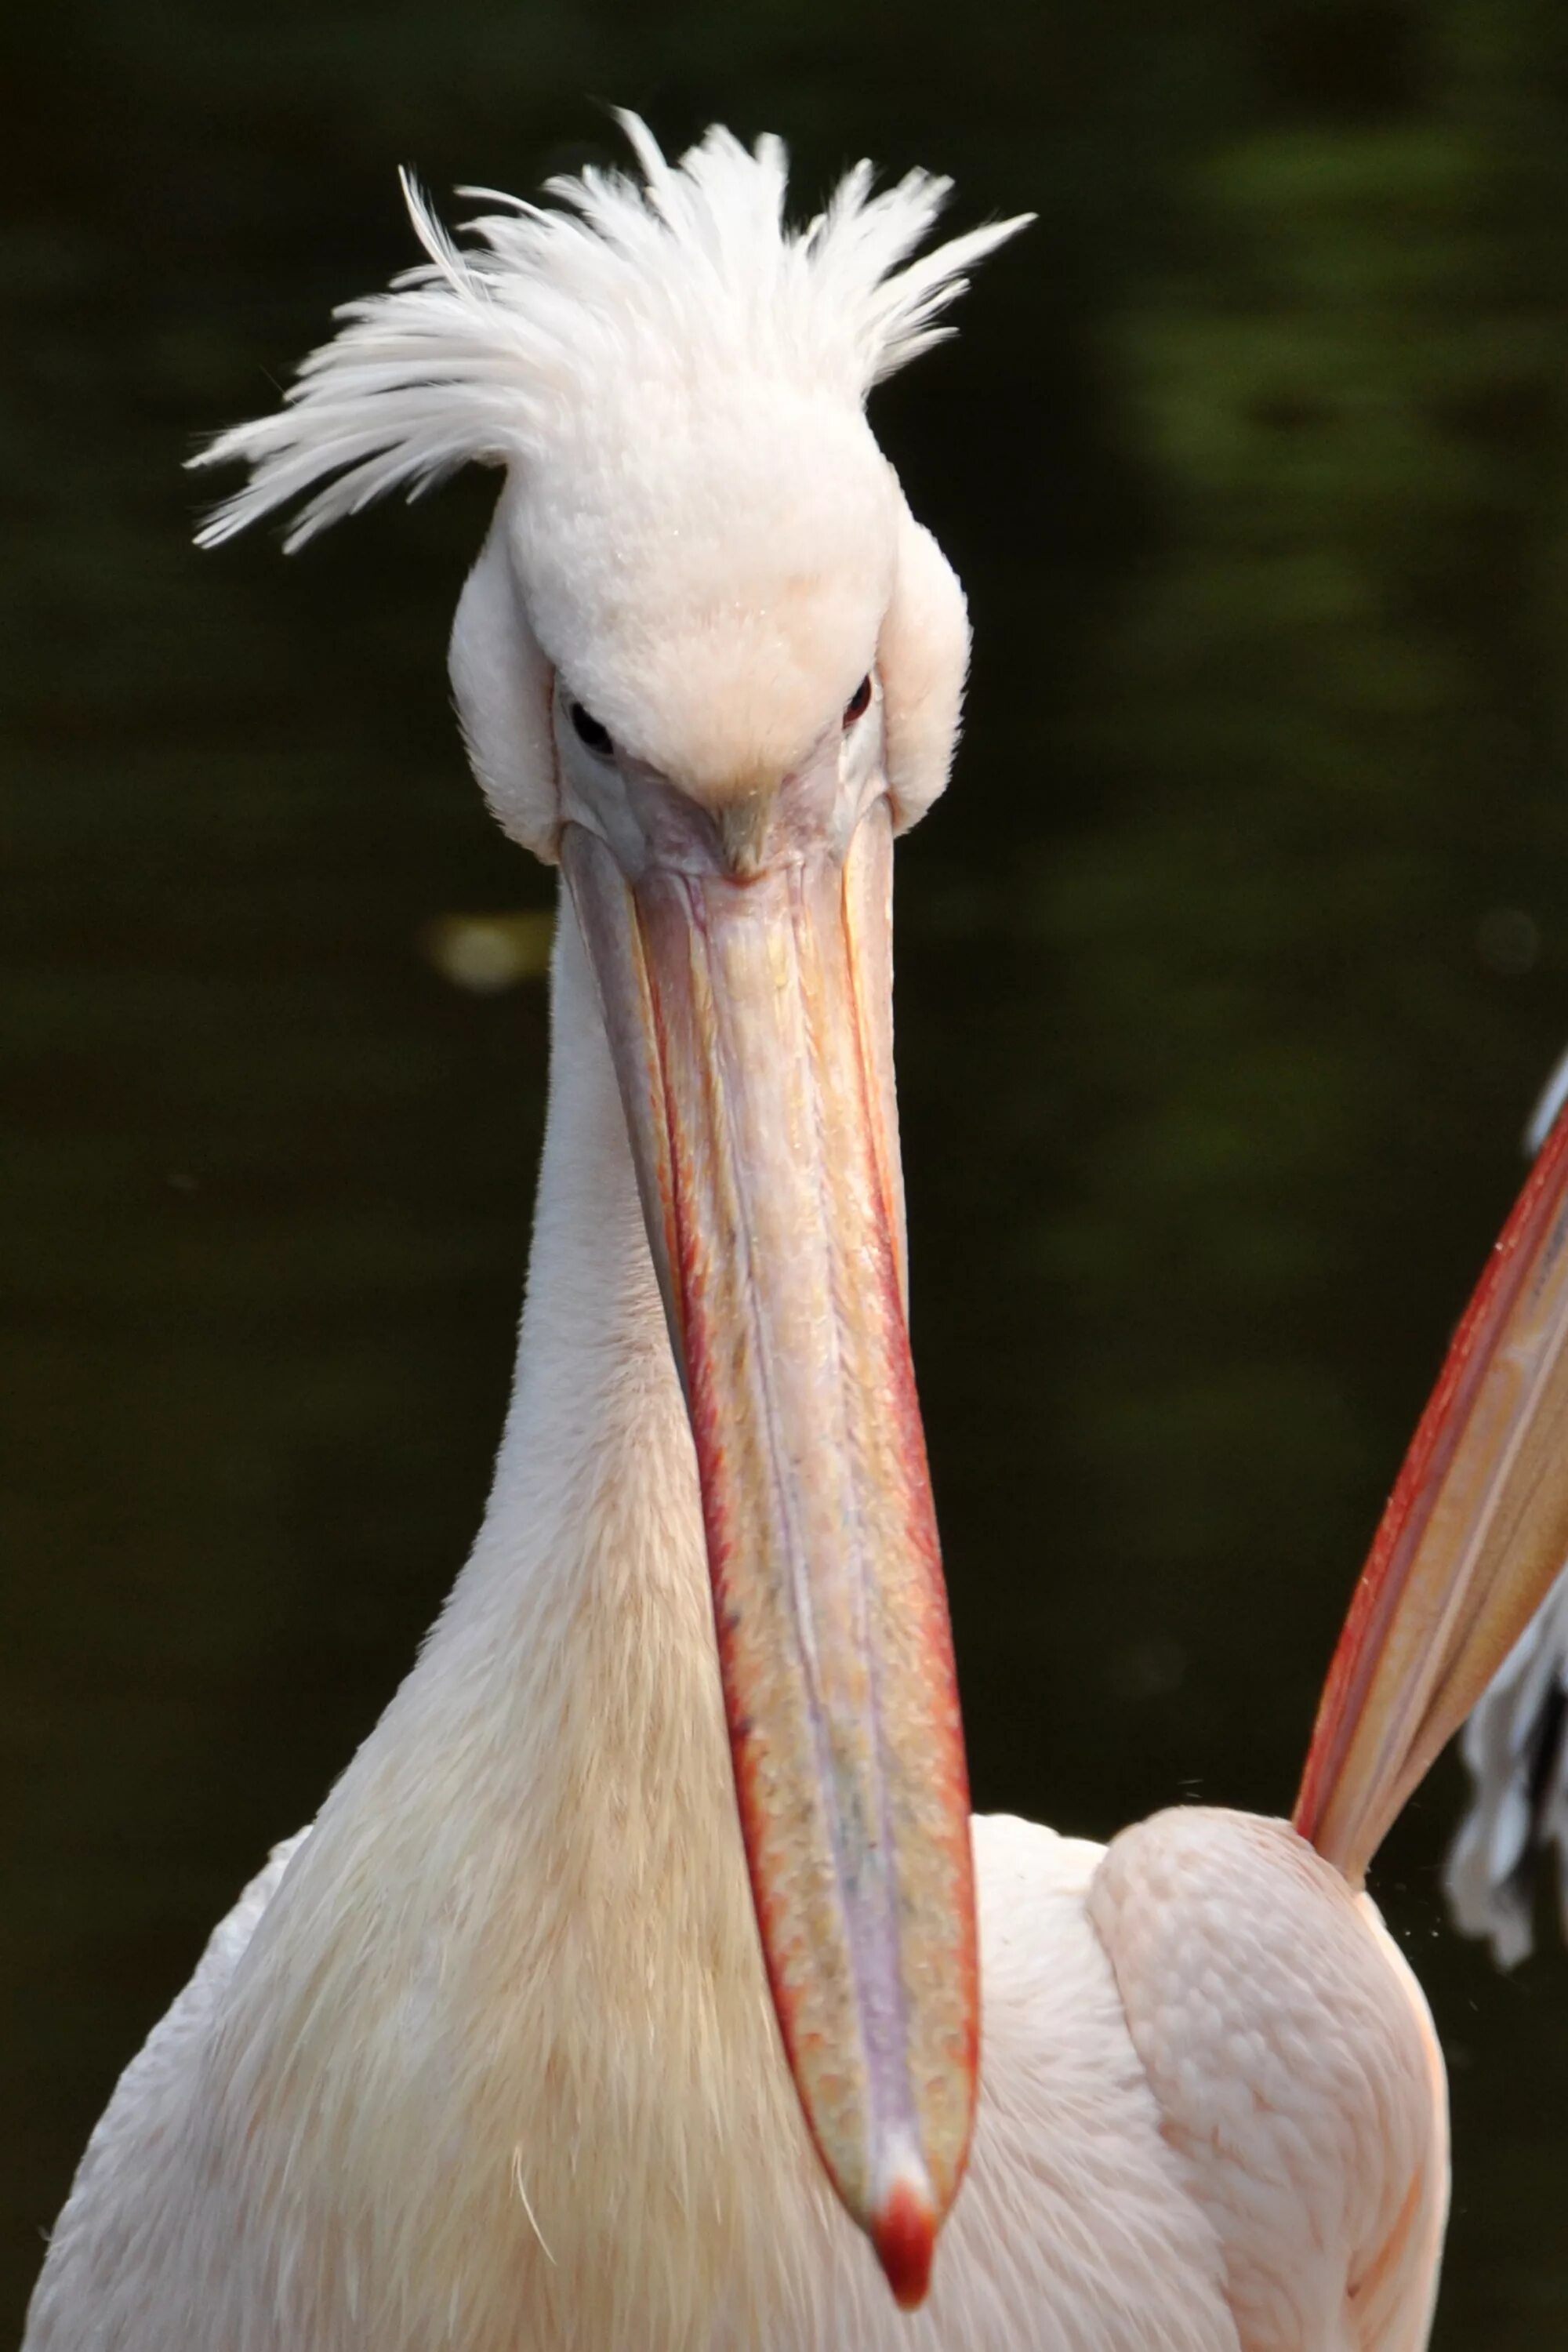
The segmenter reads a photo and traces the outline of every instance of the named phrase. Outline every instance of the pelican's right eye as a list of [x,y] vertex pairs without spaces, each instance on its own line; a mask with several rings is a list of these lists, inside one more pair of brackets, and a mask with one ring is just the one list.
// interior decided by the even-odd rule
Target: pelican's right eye
[[613,754],[614,745],[608,730],[578,702],[572,700],[568,702],[568,712],[574,732],[584,746],[600,757],[608,757]]

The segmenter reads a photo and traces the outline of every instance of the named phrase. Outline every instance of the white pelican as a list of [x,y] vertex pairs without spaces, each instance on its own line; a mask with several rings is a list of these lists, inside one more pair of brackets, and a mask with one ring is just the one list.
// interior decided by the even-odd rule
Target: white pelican
[[[460,252],[411,196],[427,262],[347,311],[277,415],[224,436],[206,455],[252,470],[203,534],[210,542],[299,498],[294,539],[472,459],[505,467],[499,509],[458,612],[450,667],[472,766],[507,832],[563,870],[549,1118],[516,1382],[488,1511],[471,1557],[416,1667],[307,1832],[274,1854],[115,2092],[56,2230],[28,2322],[27,2352],[695,2352],[941,2347],[968,2352],[1415,2352],[1428,2328],[1447,2188],[1444,2074],[1424,2000],[1358,1885],[1383,1828],[1529,1613],[1568,1531],[1568,1481],[1543,1458],[1543,1415],[1560,1407],[1562,1151],[1547,1153],[1466,1327],[1363,1582],[1321,1715],[1296,1827],[1205,1809],[1167,1811],[1101,1848],[1005,1818],[969,1822],[942,1588],[903,1316],[903,1225],[890,1054],[890,845],[944,784],[968,647],[962,593],[868,432],[868,388],[931,341],[965,268],[1017,225],[987,227],[911,261],[945,190],[918,173],[879,195],[861,166],[803,234],[783,228],[783,151],[712,132],[675,167],[629,122],[641,181],[585,173],[543,210],[500,200]],[[968,2169],[923,2310],[899,2312],[854,2221],[912,2307],[970,2150],[979,1934],[985,2056]]]

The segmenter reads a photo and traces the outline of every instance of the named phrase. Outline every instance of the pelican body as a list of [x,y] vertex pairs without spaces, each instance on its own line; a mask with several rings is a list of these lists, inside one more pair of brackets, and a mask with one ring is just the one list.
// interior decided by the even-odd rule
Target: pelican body
[[861,166],[804,233],[783,227],[783,152],[713,133],[675,166],[630,122],[641,180],[591,173],[480,220],[460,251],[412,197],[427,259],[385,294],[350,307],[278,415],[223,436],[206,455],[251,470],[205,531],[212,541],[297,499],[296,538],[471,458],[505,467],[505,488],[454,628],[451,672],[471,765],[507,832],[561,869],[548,1122],[516,1379],[484,1525],[420,1660],[307,1831],[273,1854],[115,2092],[51,2240],[25,2352],[1421,2352],[1435,2293],[1448,2181],[1443,2067],[1423,1998],[1360,1883],[1390,1811],[1525,1621],[1568,1515],[1561,1475],[1510,1485],[1555,1402],[1561,1153],[1545,1157],[1427,1444],[1367,1573],[1320,1721],[1296,1824],[1195,1808],[1163,1813],[1102,1848],[1007,1818],[970,1821],[940,1565],[907,1339],[905,1241],[890,1041],[892,844],[945,783],[968,650],[963,594],[868,431],[869,384],[928,342],[965,268],[1018,224],[985,228],[911,261],[944,189],[918,174],[878,195]]

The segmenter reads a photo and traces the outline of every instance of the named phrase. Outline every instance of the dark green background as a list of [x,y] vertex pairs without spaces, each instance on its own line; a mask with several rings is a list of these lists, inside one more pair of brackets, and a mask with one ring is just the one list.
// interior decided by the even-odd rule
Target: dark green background
[[[971,728],[952,793],[902,855],[899,1011],[920,1364],[950,1568],[978,1800],[1098,1833],[1183,1794],[1283,1809],[1343,1600],[1454,1317],[1518,1181],[1521,1122],[1568,1028],[1568,809],[1562,671],[1568,630],[1568,23],[1559,0],[1145,0],[546,5],[543,0],[56,0],[0,27],[0,439],[5,1140],[0,1179],[5,1883],[0,1891],[5,2327],[107,2089],[268,1843],[303,1821],[402,1672],[474,1528],[502,1407],[541,1122],[545,1011],[537,985],[483,1001],[441,981],[417,949],[431,915],[546,903],[548,886],[484,819],[447,714],[442,645],[489,486],[369,518],[287,566],[264,541],[198,558],[182,458],[198,433],[264,406],[339,299],[372,289],[411,256],[392,170],[518,187],[615,145],[597,99],[637,104],[672,143],[714,119],[787,134],[806,202],[859,152],[954,172],[959,220],[1033,206],[1040,225],[981,274],[959,342],[879,396],[884,440],[969,585],[977,633]],[[1377,1888],[1429,1986],[1454,2072],[1458,2199],[1438,2343],[1453,2352],[1540,2352],[1568,2332],[1568,1965],[1552,1947],[1510,1981],[1444,1928],[1435,1872],[1460,1786],[1448,1764],[1393,1842]]]

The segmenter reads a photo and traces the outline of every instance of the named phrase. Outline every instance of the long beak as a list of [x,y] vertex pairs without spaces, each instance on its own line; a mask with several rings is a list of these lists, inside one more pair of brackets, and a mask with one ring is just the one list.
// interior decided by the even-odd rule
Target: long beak
[[936,2231],[959,2185],[971,2133],[977,2066],[977,1968],[967,1789],[946,1605],[903,1304],[901,1190],[890,1070],[890,828],[884,802],[862,819],[842,862],[825,853],[743,880],[654,865],[630,884],[602,839],[577,824],[565,827],[562,859],[597,979],[697,1449],[720,1657],[743,1838],[773,2000],[808,2125],[839,2198],[872,2240],[898,2300],[912,2307],[925,2292]]
[[1568,1115],[1559,1118],[1479,1283],[1413,1441],[1362,1575],[1325,1687],[1294,1816],[1297,1828],[1356,1885],[1402,1806],[1479,1697],[1550,1589],[1568,1549]]

